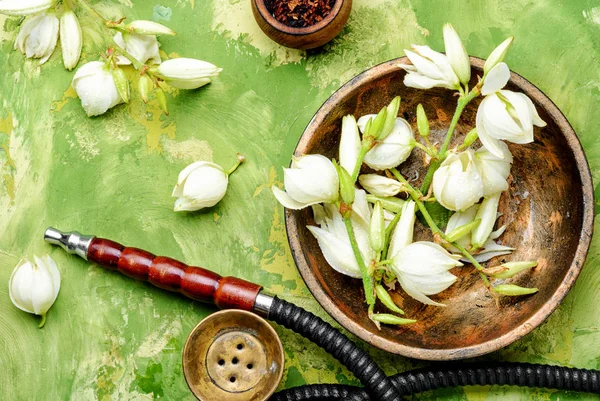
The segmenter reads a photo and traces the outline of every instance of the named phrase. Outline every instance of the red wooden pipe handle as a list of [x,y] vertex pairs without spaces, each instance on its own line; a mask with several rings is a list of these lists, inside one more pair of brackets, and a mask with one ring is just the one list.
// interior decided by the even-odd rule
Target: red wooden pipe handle
[[181,293],[190,298],[205,302],[213,303],[222,309],[240,309],[252,311],[261,286],[235,277],[223,277],[213,272],[199,267],[189,266],[171,258],[155,255],[140,249],[125,246],[110,240],[99,238],[93,238],[89,246],[87,258],[112,270],[117,270],[126,275],[139,280],[147,281],[160,288]]

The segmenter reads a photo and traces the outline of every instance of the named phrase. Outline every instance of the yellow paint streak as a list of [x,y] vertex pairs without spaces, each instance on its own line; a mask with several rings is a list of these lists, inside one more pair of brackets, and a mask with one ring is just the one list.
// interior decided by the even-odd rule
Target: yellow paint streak
[[253,195],[253,197],[255,197],[259,195],[264,189],[269,189],[275,185],[277,181],[277,174],[276,170],[274,166],[272,166],[269,172],[269,175],[268,182],[257,187]]
[[51,109],[55,112],[60,112],[67,103],[73,99],[75,99],[78,97],[73,87],[69,85],[69,87],[63,94],[63,95],[60,100],[54,101],[52,104]]
[[14,123],[12,114],[9,110],[6,118],[0,118],[0,133],[4,133],[9,136],[9,140],[4,141],[1,146],[4,152],[5,158],[1,164],[0,162],[0,170],[3,183],[7,193],[10,198],[11,202],[14,201],[15,195],[15,187],[14,176],[13,174],[16,167],[15,163],[11,156],[9,144],[10,143],[10,137],[14,129]]
[[9,110],[6,118],[0,118],[0,132],[6,133],[7,135],[11,134],[14,128],[12,114]]
[[156,99],[152,99],[147,105],[140,101],[134,101],[129,104],[128,111],[131,117],[146,129],[146,137],[148,152],[150,154],[154,152],[162,153],[161,137],[166,134],[170,140],[176,138],[176,126],[173,120],[164,117],[164,115]]
[[[5,41],[12,41],[13,37],[12,33],[4,31],[3,29],[0,29],[0,42]],[[0,14],[0,27],[4,27],[6,21],[9,17],[5,15]]]
[[[303,294],[302,289],[304,288],[300,277],[294,264],[290,249],[287,244],[287,236],[281,212],[281,208],[278,204],[274,209],[274,213],[268,240],[272,248],[264,251],[260,262],[260,266],[264,271],[281,276],[278,284],[272,284],[269,289],[275,293],[290,293],[298,295]],[[292,290],[280,283],[285,281],[295,281],[297,284],[294,290]]]
[[468,401],[485,401],[490,390],[490,387],[467,387],[464,389],[464,393]]

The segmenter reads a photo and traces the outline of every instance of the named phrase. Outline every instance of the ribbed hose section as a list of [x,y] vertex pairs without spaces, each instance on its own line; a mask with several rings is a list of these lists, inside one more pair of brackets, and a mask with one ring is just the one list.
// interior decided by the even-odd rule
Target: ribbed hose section
[[[292,330],[320,346],[347,367],[371,394],[373,400],[398,401],[402,399],[400,393],[393,383],[369,356],[345,336],[323,320],[302,308],[275,297],[268,316],[269,319]],[[316,387],[314,392],[305,394],[308,398],[298,398],[315,400],[323,397],[322,392],[330,390],[329,386]],[[331,398],[335,398],[344,389],[338,386],[331,389]],[[349,396],[341,399],[355,400]]]
[[[600,394],[600,371],[523,363],[488,363],[486,364],[467,364],[460,366],[451,366],[429,369],[422,369],[395,375],[391,377],[394,384],[405,396],[445,387],[484,385],[511,385],[529,387],[576,391]],[[283,401],[309,401],[322,400],[333,401],[338,400],[369,401],[373,400],[363,389],[344,385],[311,385],[285,390],[278,393],[270,400]]]

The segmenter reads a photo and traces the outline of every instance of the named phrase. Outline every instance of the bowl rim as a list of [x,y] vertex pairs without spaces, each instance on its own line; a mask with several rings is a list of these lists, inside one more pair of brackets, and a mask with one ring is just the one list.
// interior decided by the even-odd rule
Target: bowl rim
[[[312,274],[299,240],[297,220],[292,211],[285,209],[285,225],[292,256],[303,279],[309,290],[323,308],[343,327],[363,340],[380,349],[415,359],[444,361],[469,358],[484,355],[502,348],[518,340],[540,325],[560,304],[574,284],[584,264],[591,242],[594,220],[594,198],[591,172],[582,146],[573,128],[558,107],[542,91],[519,74],[511,71],[510,82],[538,103],[543,104],[550,117],[561,129],[569,147],[573,153],[582,184],[582,201],[583,205],[582,226],[578,245],[571,264],[563,280],[545,304],[519,326],[497,338],[479,344],[449,349],[432,349],[399,344],[367,330],[346,316],[332,301]],[[398,63],[409,63],[408,57],[401,57],[374,66],[364,71],[348,81],[332,94],[317,111],[306,127],[295,148],[294,156],[304,155],[310,140],[305,134],[311,129],[320,125],[336,104],[337,100],[346,96],[356,87],[393,71]],[[483,71],[484,59],[470,56],[471,65]]]
[[270,12],[267,9],[264,0],[252,0],[261,18],[264,22],[280,32],[290,35],[297,36],[304,36],[318,32],[324,29],[339,15],[343,5],[347,0],[336,0],[333,8],[329,14],[322,20],[313,25],[307,26],[309,27],[297,28],[288,26],[282,23],[272,16]]

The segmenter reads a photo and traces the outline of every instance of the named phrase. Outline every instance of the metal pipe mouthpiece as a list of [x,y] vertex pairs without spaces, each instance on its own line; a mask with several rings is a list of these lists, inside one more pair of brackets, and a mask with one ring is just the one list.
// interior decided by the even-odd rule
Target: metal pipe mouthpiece
[[82,235],[76,231],[70,232],[62,232],[50,226],[44,233],[44,240],[51,244],[60,246],[67,252],[71,254],[76,254],[86,260],[89,246],[91,242],[95,237]]

